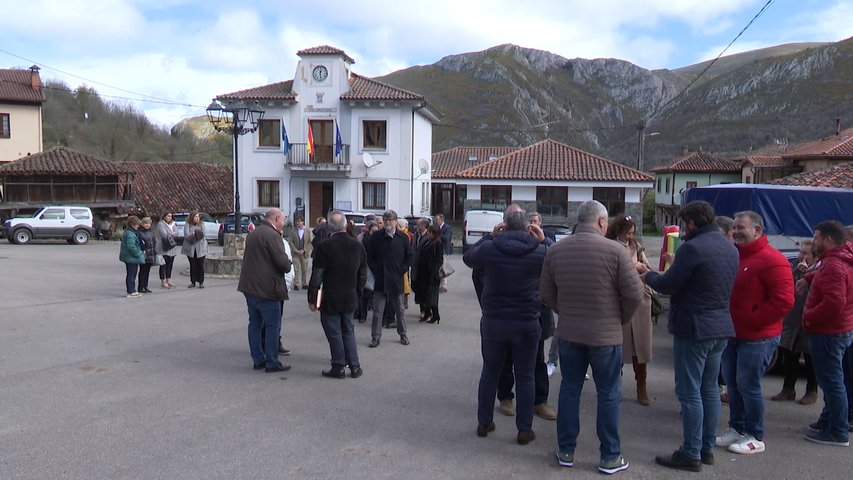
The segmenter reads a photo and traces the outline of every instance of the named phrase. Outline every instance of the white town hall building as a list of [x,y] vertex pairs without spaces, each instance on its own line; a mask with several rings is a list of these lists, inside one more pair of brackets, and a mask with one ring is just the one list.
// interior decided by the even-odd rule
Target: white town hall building
[[[298,215],[304,217],[309,225],[332,209],[380,213],[386,209],[395,209],[400,216],[429,214],[431,177],[429,162],[432,152],[432,127],[440,115],[426,103],[424,97],[356,74],[350,68],[355,61],[342,50],[327,45],[298,51],[299,60],[294,79],[216,96],[224,108],[242,102],[251,107],[256,100],[266,112],[256,132],[238,137],[239,179],[242,212],[262,212],[272,207],[280,208],[292,218]],[[309,155],[307,148],[309,129],[313,136],[313,153]]]

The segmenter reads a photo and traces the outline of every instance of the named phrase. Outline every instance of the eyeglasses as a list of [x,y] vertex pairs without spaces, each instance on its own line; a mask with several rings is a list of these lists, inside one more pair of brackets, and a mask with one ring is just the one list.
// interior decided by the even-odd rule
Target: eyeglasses
[[625,220],[630,221],[632,221],[632,217],[630,216],[625,216]]

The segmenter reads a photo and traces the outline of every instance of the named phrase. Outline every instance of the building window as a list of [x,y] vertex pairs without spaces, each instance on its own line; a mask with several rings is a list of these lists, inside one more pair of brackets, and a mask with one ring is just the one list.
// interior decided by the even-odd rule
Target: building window
[[670,193],[671,183],[669,178],[667,178],[665,184],[665,193]]
[[363,208],[373,210],[385,210],[386,206],[386,183],[379,183],[365,182],[362,184],[363,188]]
[[0,138],[10,138],[10,114],[6,113],[0,113]]
[[662,181],[660,177],[658,178],[657,179],[657,185],[656,190],[659,194],[661,191],[661,189]]
[[258,124],[258,139],[260,147],[271,147],[280,148],[281,144],[281,119],[275,119],[273,120],[261,120]]
[[685,187],[686,189],[695,188],[697,187],[697,182],[695,181],[687,181]]
[[752,181],[751,176],[746,176],[745,183],[750,184],[748,183],[752,183]]
[[609,216],[613,216],[625,212],[625,188],[601,187],[597,188],[593,187],[593,199],[603,204],[607,209]]
[[423,181],[421,184],[421,207],[422,211],[429,211],[431,184]]
[[481,208],[485,210],[490,210],[503,211],[511,203],[511,186],[481,186]]
[[536,195],[537,207],[537,212],[544,216],[566,217],[568,212],[568,187],[537,187]]
[[387,122],[383,120],[382,121],[370,120],[365,120],[363,123],[363,149],[370,149],[385,150],[387,147]]
[[257,180],[258,202],[258,207],[280,208],[280,182],[277,180]]

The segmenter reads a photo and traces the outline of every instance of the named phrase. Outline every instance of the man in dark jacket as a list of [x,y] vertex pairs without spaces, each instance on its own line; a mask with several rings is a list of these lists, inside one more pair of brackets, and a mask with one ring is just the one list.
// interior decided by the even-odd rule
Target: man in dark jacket
[[853,401],[853,314],[853,244],[845,242],[844,227],[838,221],[825,221],[815,226],[814,243],[819,259],[819,265],[816,271],[807,273],[800,282],[811,284],[803,312],[803,324],[809,335],[810,348],[818,383],[824,393],[825,406],[819,420],[809,425],[810,430],[806,435],[807,440],[817,443],[836,446],[849,446],[850,421],[853,416],[850,406]]
[[443,214],[440,213],[435,216],[435,223],[439,228],[440,232],[440,236],[445,255],[450,255],[453,253],[452,234],[452,228],[445,222],[445,218]]
[[499,378],[507,353],[511,351],[516,380],[518,444],[524,445],[536,438],[532,428],[534,396],[534,364],[541,333],[539,311],[542,302],[539,293],[539,278],[546,249],[542,231],[537,227],[529,228],[523,210],[514,204],[508,207],[504,215],[504,222],[496,226],[493,232],[463,255],[464,263],[474,269],[482,269],[484,278],[481,302],[482,309],[481,334],[483,365],[478,391],[478,436],[484,437],[495,428],[493,420],[495,398]]
[[673,335],[673,358],[676,394],[680,402],[683,428],[683,444],[671,455],[656,456],[656,462],[666,467],[691,471],[701,471],[701,463],[713,464],[714,458],[713,452],[721,405],[717,381],[722,353],[734,331],[729,305],[732,288],[738,267],[738,253],[734,245],[721,234],[715,223],[715,214],[711,205],[703,201],[694,201],[684,206],[679,213],[687,233],[668,271],[662,275],[651,270],[642,276],[648,285],[662,294],[671,295],[668,328],[669,333]]
[[729,428],[717,438],[716,445],[738,454],[754,454],[765,451],[764,434],[764,402],[761,386],[761,381],[779,344],[783,320],[794,304],[794,289],[790,266],[784,255],[769,244],[767,237],[763,232],[763,218],[752,210],[736,213],[732,229],[734,241],[739,252],[740,262],[730,300],[730,306],[735,335],[729,342],[722,355],[722,372],[727,385],[730,409]]
[[368,347],[373,348],[379,346],[382,333],[382,323],[387,301],[397,314],[397,331],[400,336],[400,342],[404,345],[409,345],[404,317],[403,296],[403,275],[411,266],[413,259],[413,254],[409,244],[409,239],[407,235],[397,229],[397,214],[392,210],[388,210],[383,213],[383,222],[384,228],[374,233],[371,237],[368,248],[368,265],[374,276],[374,296],[372,329],[372,339]]
[[[247,236],[238,287],[238,291],[243,292],[247,303],[249,315],[248,340],[255,371],[264,368],[266,372],[279,372],[287,370],[291,367],[278,361],[278,345],[281,325],[282,301],[288,299],[287,289],[283,274],[290,271],[292,264],[285,251],[281,231],[285,222],[285,216],[280,210],[275,208],[268,211],[262,224]],[[265,331],[265,338],[262,346],[261,337],[262,326]]]
[[331,354],[331,369],[322,372],[323,376],[334,378],[345,378],[345,365],[349,365],[352,378],[356,378],[362,375],[353,327],[353,318],[365,285],[367,276],[366,252],[361,242],[346,233],[347,219],[341,211],[332,211],[327,220],[331,237],[317,244],[308,294],[309,309],[317,311],[318,292],[322,287],[322,296],[320,300],[321,323],[330,346]]

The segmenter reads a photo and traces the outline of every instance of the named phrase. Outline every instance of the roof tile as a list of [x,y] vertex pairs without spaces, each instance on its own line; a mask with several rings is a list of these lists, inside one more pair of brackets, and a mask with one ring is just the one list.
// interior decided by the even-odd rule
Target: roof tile
[[238,91],[219,95],[215,98],[222,100],[294,100],[297,98],[296,93],[292,91],[293,79],[287,81],[279,82]]
[[818,170],[796,174],[769,182],[770,184],[785,185],[820,187],[847,188],[849,189],[853,188],[853,162],[846,162],[841,164]]
[[655,173],[688,173],[692,172],[699,173],[737,173],[741,171],[741,166],[740,162],[715,157],[705,152],[692,152],[677,158],[671,164],[660,166],[650,170]]
[[497,158],[513,152],[519,149],[518,147],[455,147],[448,150],[437,152],[432,155],[432,179],[449,179],[456,178],[458,172]]
[[301,50],[296,53],[300,56],[319,55],[340,55],[345,60],[351,64],[355,63],[354,59],[348,55],[343,50],[327,45],[320,45],[322,46],[313,47]]
[[555,141],[548,139],[533,145],[514,151],[503,156],[459,172],[456,178],[483,179],[520,180],[571,181],[636,182],[652,182],[653,178],[637,170]]
[[101,159],[64,146],[58,146],[41,153],[26,156],[0,166],[0,176],[45,175],[119,175],[134,172],[120,164]]
[[794,158],[808,156],[853,156],[853,127],[839,132],[839,134],[813,141],[801,143],[795,146],[783,155]]
[[190,162],[124,162],[121,164],[136,172],[133,185],[137,205],[150,215],[159,215],[165,212],[186,212],[197,210],[215,215],[233,212],[232,179],[232,167],[225,165]]
[[14,102],[40,104],[45,101],[45,97],[43,89],[34,89],[32,86],[31,71],[20,69],[0,69],[0,102]]

